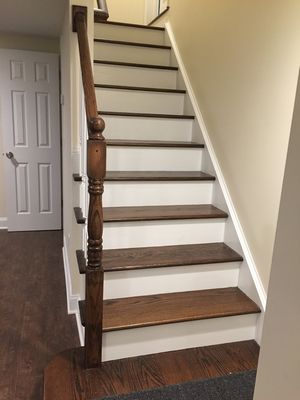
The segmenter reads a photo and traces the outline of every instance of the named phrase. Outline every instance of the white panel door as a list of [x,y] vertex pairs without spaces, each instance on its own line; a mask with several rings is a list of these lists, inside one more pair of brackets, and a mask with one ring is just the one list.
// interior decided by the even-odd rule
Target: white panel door
[[3,138],[6,182],[2,184],[2,191],[5,191],[8,222],[9,231],[50,230],[61,229],[61,183],[60,142],[59,93],[59,82],[58,55],[52,54],[0,49],[0,102],[1,135]]

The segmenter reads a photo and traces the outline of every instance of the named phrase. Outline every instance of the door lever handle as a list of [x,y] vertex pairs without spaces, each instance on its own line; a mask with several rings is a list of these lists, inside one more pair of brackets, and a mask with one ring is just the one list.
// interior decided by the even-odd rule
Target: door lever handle
[[14,156],[12,152],[8,152],[7,154],[6,152],[6,156],[8,159],[12,159]]

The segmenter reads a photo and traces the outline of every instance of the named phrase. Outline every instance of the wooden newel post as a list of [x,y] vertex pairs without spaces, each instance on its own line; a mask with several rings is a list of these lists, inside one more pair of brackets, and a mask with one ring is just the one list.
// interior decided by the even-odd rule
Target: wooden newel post
[[103,187],[103,183],[106,171],[106,144],[102,133],[104,129],[104,121],[99,117],[89,121],[89,138],[87,148],[87,160],[88,190],[90,197],[88,220],[88,258],[86,274],[86,315],[85,338],[85,344],[86,366],[89,368],[100,365],[102,357],[102,330],[103,308],[103,279],[102,256],[103,216],[102,201]]
[[104,178],[106,173],[106,145],[105,140],[102,134],[105,127],[103,119],[98,115],[96,98],[94,86],[92,64],[89,49],[86,21],[87,17],[87,8],[73,5],[73,30],[77,31],[84,93],[89,136],[87,143],[87,168],[89,200],[89,208],[87,225],[88,233],[88,243],[86,277],[85,325],[85,360],[87,368],[97,367],[101,364],[102,356],[102,331],[103,309],[103,279],[102,256],[103,216],[102,199]]

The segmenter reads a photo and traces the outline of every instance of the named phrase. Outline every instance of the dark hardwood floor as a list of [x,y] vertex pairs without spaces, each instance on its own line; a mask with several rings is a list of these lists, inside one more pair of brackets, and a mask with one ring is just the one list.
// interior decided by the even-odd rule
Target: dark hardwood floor
[[53,232],[43,232],[9,233],[0,230],[0,313],[1,317],[0,332],[0,400],[43,400],[43,380],[44,368],[56,354],[71,347],[79,346],[75,317],[67,315],[67,311],[62,254],[62,233],[57,231]]
[[244,342],[234,343],[171,352],[105,362],[101,368],[88,370],[84,369],[83,352],[82,348],[69,350],[60,354],[48,365],[45,375],[45,395],[44,400],[99,400],[107,396],[130,393],[184,382],[209,378],[255,369],[258,361],[259,347],[253,340]]

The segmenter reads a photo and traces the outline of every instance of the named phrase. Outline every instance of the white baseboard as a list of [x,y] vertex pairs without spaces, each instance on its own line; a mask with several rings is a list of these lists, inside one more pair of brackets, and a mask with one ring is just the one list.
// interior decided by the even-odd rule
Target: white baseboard
[[80,294],[72,294],[72,289],[70,273],[70,266],[67,248],[65,236],[64,237],[64,245],[62,249],[63,257],[64,268],[65,278],[66,289],[67,301],[67,308],[68,314],[75,314],[78,331],[81,347],[84,342],[84,330],[81,324],[79,309],[79,305],[78,303],[80,299]]
[[78,311],[75,315],[76,316],[76,320],[79,337],[81,347],[82,346],[84,346],[84,328],[81,323],[81,319],[80,317],[79,310]]
[[7,230],[7,218],[5,217],[0,217],[0,230]]
[[239,240],[248,266],[261,303],[261,307],[265,310],[267,296],[258,272],[254,259],[252,255],[242,227],[240,222],[232,199],[223,174],[217,158],[206,126],[189,78],[183,61],[181,57],[173,31],[169,21],[165,25],[167,32],[170,41],[179,67],[189,96],[198,122],[207,148],[212,161],[215,172],[223,193],[230,214]]
[[75,314],[78,309],[78,302],[80,298],[79,294],[73,294],[72,291],[71,283],[70,270],[70,265],[69,260],[66,243],[65,238],[64,239],[64,246],[62,250],[63,252],[64,269],[65,275],[66,290],[67,300],[67,304],[68,314]]

